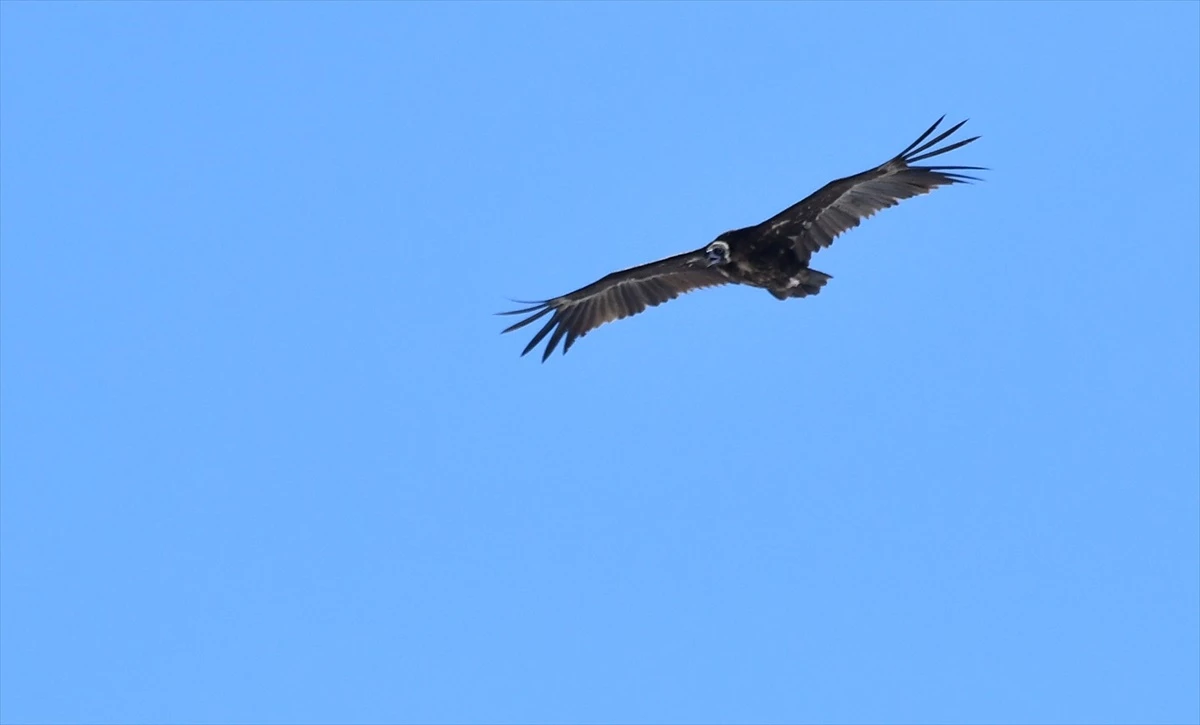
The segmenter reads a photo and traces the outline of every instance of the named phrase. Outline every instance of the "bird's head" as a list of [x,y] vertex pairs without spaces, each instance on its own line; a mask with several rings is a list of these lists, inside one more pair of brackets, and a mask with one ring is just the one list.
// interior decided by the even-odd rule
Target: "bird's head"
[[723,240],[718,240],[709,244],[705,249],[705,253],[707,261],[709,267],[719,265],[723,265],[729,263],[729,244]]

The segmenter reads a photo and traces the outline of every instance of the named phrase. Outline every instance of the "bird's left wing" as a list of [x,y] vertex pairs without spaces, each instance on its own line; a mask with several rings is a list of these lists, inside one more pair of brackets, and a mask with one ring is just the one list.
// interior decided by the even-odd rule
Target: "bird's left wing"
[[753,228],[760,234],[788,240],[795,255],[806,264],[814,252],[831,245],[836,237],[882,210],[896,205],[903,200],[928,193],[938,187],[980,180],[959,172],[985,169],[973,166],[913,165],[917,162],[944,154],[971,143],[977,136],[954,142],[940,148],[935,148],[967,122],[962,121],[930,140],[926,140],[942,122],[944,115],[902,152],[880,166],[858,174],[831,182],[806,198]]
[[696,289],[725,284],[731,281],[715,268],[709,267],[703,250],[678,255],[610,274],[587,286],[563,296],[537,303],[531,307],[498,314],[507,315],[530,314],[527,318],[505,329],[502,334],[518,329],[550,314],[550,318],[524,349],[522,356],[531,351],[544,338],[552,332],[542,357],[544,362],[564,337],[563,354],[569,349],[577,338],[606,323],[634,315]]

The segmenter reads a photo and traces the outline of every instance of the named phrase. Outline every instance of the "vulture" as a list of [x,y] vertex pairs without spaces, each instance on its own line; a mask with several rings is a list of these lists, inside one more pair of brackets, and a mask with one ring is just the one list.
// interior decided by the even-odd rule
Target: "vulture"
[[763,288],[780,301],[818,294],[832,277],[809,266],[812,254],[830,246],[839,235],[859,225],[861,221],[906,199],[931,192],[939,187],[982,180],[960,172],[988,170],[977,166],[915,165],[969,144],[980,136],[963,139],[938,147],[966,123],[965,119],[930,139],[946,116],[941,117],[910,145],[888,161],[867,171],[832,181],[804,199],[759,224],[722,233],[702,248],[609,274],[595,282],[570,293],[541,302],[523,302],[531,306],[498,315],[528,315],[501,332],[506,334],[549,316],[521,353],[524,357],[549,335],[542,358],[543,363],[561,342],[564,356],[577,339],[604,324],[634,315],[694,290],[726,284],[740,284]]

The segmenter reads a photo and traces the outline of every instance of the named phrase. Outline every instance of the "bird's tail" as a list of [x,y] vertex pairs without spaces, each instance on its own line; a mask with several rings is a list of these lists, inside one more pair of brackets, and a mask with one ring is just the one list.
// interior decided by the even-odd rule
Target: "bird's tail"
[[823,286],[830,280],[832,276],[814,269],[806,268],[797,275],[798,285],[782,290],[770,290],[780,300],[791,298],[801,298],[818,294]]
[[791,291],[791,297],[795,298],[800,297],[804,297],[818,294],[820,291],[833,276],[811,268],[806,270],[800,277],[800,284]]

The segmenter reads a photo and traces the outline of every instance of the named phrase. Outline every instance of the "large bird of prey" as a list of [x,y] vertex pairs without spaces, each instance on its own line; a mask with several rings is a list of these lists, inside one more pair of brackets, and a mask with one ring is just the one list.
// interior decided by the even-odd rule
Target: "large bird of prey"
[[507,334],[550,314],[549,319],[521,352],[524,356],[550,334],[542,359],[544,363],[562,340],[564,355],[579,337],[606,323],[628,317],[697,289],[733,283],[764,288],[779,300],[817,295],[832,276],[808,267],[812,255],[867,218],[906,199],[928,193],[938,187],[980,180],[958,172],[987,169],[971,166],[918,166],[914,164],[972,143],[978,136],[934,148],[965,124],[964,120],[926,142],[942,122],[944,115],[903,151],[881,165],[858,174],[830,182],[811,195],[758,225],[725,232],[703,248],[613,273],[574,292],[500,315],[530,315],[502,331]]

